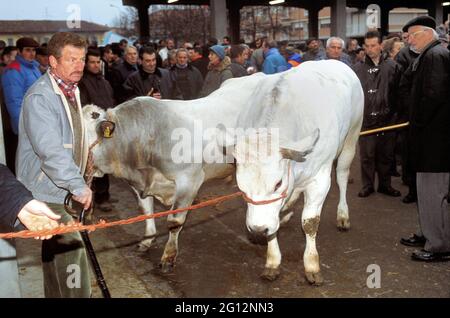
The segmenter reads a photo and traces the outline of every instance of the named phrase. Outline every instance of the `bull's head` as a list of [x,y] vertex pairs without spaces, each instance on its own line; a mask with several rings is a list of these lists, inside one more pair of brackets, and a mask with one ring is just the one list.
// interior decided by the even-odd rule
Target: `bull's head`
[[[280,140],[278,144],[271,135],[263,136],[236,138],[234,144],[233,154],[236,159],[237,164],[236,177],[239,188],[249,199],[246,220],[246,224],[249,231],[256,234],[262,234],[268,237],[276,233],[280,224],[280,212],[292,193],[295,180],[293,167],[292,161],[303,162],[307,160],[307,156],[313,149],[319,138],[319,130],[317,129],[309,136],[295,143],[287,143]],[[278,198],[280,199],[267,204],[254,204],[250,202],[270,201]],[[223,145],[229,149],[231,145]],[[229,135],[226,139],[233,140]],[[269,145],[276,145],[276,149],[272,146]]]
[[[83,113],[84,121],[86,128],[86,137],[88,145],[92,145],[97,139],[110,138],[114,131],[115,125],[111,122],[106,120],[106,112],[101,108],[97,106],[93,105],[87,105],[83,107]],[[101,143],[92,149],[93,154],[95,171],[94,174],[95,177],[100,177],[107,172],[106,169],[102,169],[104,158],[102,158]]]

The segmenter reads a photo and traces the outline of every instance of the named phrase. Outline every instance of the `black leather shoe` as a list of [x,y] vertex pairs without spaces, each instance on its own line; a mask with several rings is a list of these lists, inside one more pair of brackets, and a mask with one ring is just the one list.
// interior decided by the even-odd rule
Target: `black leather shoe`
[[401,238],[400,243],[406,246],[415,247],[422,247],[424,246],[426,241],[425,237],[416,235],[417,234],[412,234],[414,235],[408,238]]
[[401,196],[401,192],[391,187],[387,187],[389,188],[378,188],[378,192],[386,195],[394,197],[398,197]]
[[408,204],[412,203],[417,202],[417,195],[416,195],[409,193],[402,199],[402,201],[403,203]]
[[374,189],[372,188],[366,188],[368,189],[363,189],[358,193],[358,197],[365,198],[363,197],[367,197],[371,194],[374,193]]
[[412,261],[413,260],[417,261],[430,262],[437,262],[450,261],[450,252],[442,253],[433,252],[429,252],[424,250],[419,250],[421,251],[416,251],[411,254]]

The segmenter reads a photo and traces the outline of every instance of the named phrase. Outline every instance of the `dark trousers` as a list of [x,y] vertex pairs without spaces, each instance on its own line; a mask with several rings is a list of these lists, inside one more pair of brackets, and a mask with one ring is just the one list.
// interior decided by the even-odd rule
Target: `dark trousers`
[[409,158],[408,135],[408,130],[404,129],[399,132],[400,136],[401,144],[402,168],[402,179],[403,183],[407,185],[411,194],[416,195],[417,192],[416,187],[416,173],[411,167]]
[[102,177],[93,179],[93,190],[95,194],[94,196],[95,202],[96,203],[100,204],[104,202],[109,200],[110,196],[109,191],[110,182],[109,184],[109,178],[107,174],[106,174]]
[[16,153],[18,145],[18,136],[14,134],[12,130],[5,130],[4,133],[5,152],[6,160],[6,164],[9,169],[15,174],[15,163]]
[[375,172],[378,174],[378,188],[386,188],[391,186],[391,178],[390,169],[394,159],[395,135],[392,133],[382,133],[382,134],[363,136],[359,139],[361,165],[362,187],[364,189],[374,188]]
[[[91,291],[90,270],[83,241],[79,232],[75,232],[56,236],[42,242],[42,262],[44,278],[44,287],[45,297],[50,298],[87,298],[91,296]],[[60,222],[66,223],[75,220],[64,209],[64,205],[48,203],[49,207],[57,214],[61,216]]]
[[420,226],[423,234],[426,239],[426,243],[424,249],[430,252],[450,252],[450,206],[447,200],[447,196],[449,191],[450,173],[417,173],[417,183],[418,207]]

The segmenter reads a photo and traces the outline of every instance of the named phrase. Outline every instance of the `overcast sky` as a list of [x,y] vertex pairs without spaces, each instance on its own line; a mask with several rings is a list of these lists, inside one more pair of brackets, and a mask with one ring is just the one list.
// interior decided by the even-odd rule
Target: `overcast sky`
[[115,18],[119,16],[121,10],[125,11],[125,6],[122,5],[122,0],[36,0],[32,1],[28,0],[0,0],[0,20],[27,20],[31,19],[36,20],[65,20],[72,14],[66,11],[72,3],[80,6],[81,16],[81,20],[84,20],[102,24],[112,25]]

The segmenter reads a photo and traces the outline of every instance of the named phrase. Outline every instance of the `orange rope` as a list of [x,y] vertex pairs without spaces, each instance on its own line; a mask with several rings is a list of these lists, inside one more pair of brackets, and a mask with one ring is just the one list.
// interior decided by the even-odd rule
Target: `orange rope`
[[[50,230],[33,231],[27,230],[16,232],[4,233],[0,233],[0,239],[23,238],[27,238],[42,237],[50,235],[56,235],[86,230],[90,232],[100,229],[121,225],[131,224],[141,222],[148,219],[161,217],[191,210],[196,210],[205,207],[219,204],[239,196],[243,197],[246,202],[255,205],[260,205],[269,204],[285,198],[287,197],[286,189],[278,198],[267,200],[255,201],[250,198],[243,192],[238,192],[228,195],[222,196],[183,208],[155,213],[150,215],[142,215],[123,220],[108,222],[104,220],[100,220],[99,223],[90,225],[84,225],[78,222],[69,225],[65,224],[60,224],[57,228]],[[90,187],[93,177],[93,171],[92,148],[96,146],[102,140],[99,138],[89,147],[89,151],[86,172],[86,182]],[[288,181],[289,183],[290,169],[290,164],[288,167]],[[66,210],[73,210],[69,207],[65,206]],[[76,211],[67,211],[71,213]]]
[[254,201],[249,198],[242,192],[237,192],[232,194],[219,197],[209,200],[187,207],[155,213],[151,215],[142,215],[123,220],[108,222],[101,219],[99,223],[91,225],[83,225],[80,223],[75,223],[71,225],[62,224],[57,228],[50,230],[32,231],[26,230],[18,232],[0,233],[0,239],[21,238],[30,238],[62,234],[86,230],[90,232],[100,229],[121,225],[131,224],[144,221],[145,220],[153,218],[157,218],[190,210],[197,210],[204,207],[211,206],[230,200],[236,197],[242,197],[249,203],[258,205],[271,203],[286,197],[285,192],[278,198],[269,200],[259,201]]

